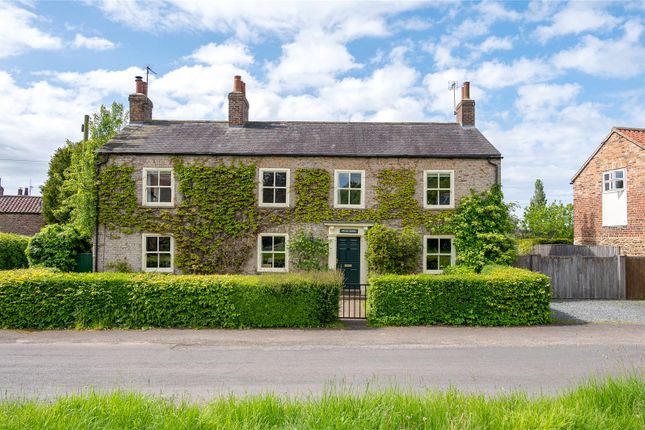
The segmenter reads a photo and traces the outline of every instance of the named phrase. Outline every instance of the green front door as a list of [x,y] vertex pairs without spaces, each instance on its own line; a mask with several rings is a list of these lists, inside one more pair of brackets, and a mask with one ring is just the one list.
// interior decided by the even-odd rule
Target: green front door
[[360,288],[360,237],[337,237],[337,268],[344,273],[345,288]]

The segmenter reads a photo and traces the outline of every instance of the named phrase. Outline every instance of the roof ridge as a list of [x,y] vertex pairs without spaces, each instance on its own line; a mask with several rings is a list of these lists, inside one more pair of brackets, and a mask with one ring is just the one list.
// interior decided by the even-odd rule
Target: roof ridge
[[[401,125],[430,125],[453,126],[459,126],[458,122],[442,122],[420,121],[316,121],[304,120],[300,121],[296,120],[268,120],[264,121],[248,121],[248,124],[261,123],[279,123],[302,124],[339,124],[374,125],[392,124]],[[154,120],[144,121],[137,124],[171,123],[203,123],[207,124],[214,123],[219,123],[226,124],[229,122],[225,120],[184,120],[162,119],[152,119]]]

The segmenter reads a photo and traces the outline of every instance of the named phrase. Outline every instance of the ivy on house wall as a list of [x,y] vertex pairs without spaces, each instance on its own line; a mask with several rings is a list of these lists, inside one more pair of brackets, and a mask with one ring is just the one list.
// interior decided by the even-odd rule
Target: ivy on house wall
[[425,211],[415,197],[416,182],[414,171],[409,169],[385,169],[377,172],[376,205],[371,209],[333,209],[330,201],[332,177],[329,171],[317,168],[302,168],[295,171],[295,184],[296,198],[294,208],[280,209],[258,208],[256,192],[256,165],[239,163],[209,166],[199,163],[187,165],[180,159],[172,159],[182,198],[173,209],[143,208],[138,202],[133,166],[112,164],[102,168],[99,181],[100,203],[100,221],[108,230],[128,234],[138,231],[173,234],[175,238],[175,264],[186,273],[236,273],[241,271],[256,243],[257,233],[278,225],[298,223],[319,223],[325,221],[360,221],[381,222],[389,220],[400,220],[402,226],[418,227],[423,225],[430,233],[445,233],[452,211]]

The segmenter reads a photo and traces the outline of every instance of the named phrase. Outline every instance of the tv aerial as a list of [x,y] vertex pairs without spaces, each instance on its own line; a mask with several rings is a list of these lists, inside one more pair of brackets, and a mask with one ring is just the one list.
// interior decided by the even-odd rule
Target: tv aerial
[[146,83],[148,83],[149,79],[149,74],[151,73],[155,75],[157,75],[157,73],[153,70],[151,69],[150,65],[146,65],[145,70],[146,68]]
[[458,86],[458,81],[450,81],[448,82],[449,86],[448,90],[452,90],[453,94],[453,114],[455,115],[457,114],[456,109],[456,90]]

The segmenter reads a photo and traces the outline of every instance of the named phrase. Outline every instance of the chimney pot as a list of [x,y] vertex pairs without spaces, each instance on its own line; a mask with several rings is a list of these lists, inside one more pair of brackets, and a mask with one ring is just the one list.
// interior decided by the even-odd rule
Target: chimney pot
[[135,92],[139,94],[145,94],[144,91],[144,83],[141,76],[135,76]]
[[26,196],[30,195],[29,194],[29,188],[27,187],[25,187],[23,193]]
[[467,82],[464,82],[462,89],[462,100],[470,99],[470,82],[466,81]]
[[242,92],[242,84],[241,77],[240,75],[236,75],[235,77],[234,75],[234,80],[233,91],[236,92]]
[[18,187],[18,195],[21,196],[22,196],[23,190],[21,186],[19,189]]

